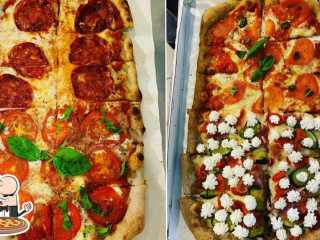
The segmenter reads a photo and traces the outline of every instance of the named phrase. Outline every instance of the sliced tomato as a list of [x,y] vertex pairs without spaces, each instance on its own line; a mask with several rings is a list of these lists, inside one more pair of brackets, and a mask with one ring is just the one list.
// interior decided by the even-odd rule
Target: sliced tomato
[[247,84],[245,81],[237,80],[235,81],[234,81],[231,88],[236,88],[237,90],[233,95],[233,97],[231,94],[229,88],[224,91],[224,101],[226,105],[231,105],[236,103],[240,101],[243,97],[246,91],[247,85]]
[[[64,121],[58,121],[55,112],[51,109],[48,113],[43,123],[42,129],[41,132],[42,137],[47,144],[52,148],[56,148],[62,145],[62,144],[67,138],[70,133],[72,128],[72,124],[70,120]],[[60,111],[64,114],[65,109],[64,109]]]
[[53,163],[49,163],[45,161],[42,161],[41,166],[40,173],[42,178],[47,181],[48,180],[52,189],[56,192],[60,192],[63,189],[70,184],[70,180],[71,179],[67,178],[63,180],[62,179],[57,171],[54,166]]
[[302,128],[297,128],[296,131],[295,138],[295,142],[297,142],[302,141],[305,137],[306,139],[307,135],[304,130],[300,129]]
[[6,148],[8,148],[7,140],[9,136],[22,136],[27,138],[32,141],[35,141],[37,136],[38,130],[37,126],[35,122],[31,116],[29,114],[20,112],[12,112],[5,118],[3,123],[6,127],[6,128],[1,134],[2,141]]
[[8,152],[0,152],[0,173],[1,175],[6,174],[10,174],[15,175],[21,184],[27,177],[29,170],[29,166],[28,161],[25,160],[17,157],[14,155]]
[[217,178],[217,180],[218,184],[214,190],[214,191],[218,192],[222,194],[225,192],[225,181],[222,175],[219,175]]
[[[311,101],[318,97],[319,91],[319,86],[315,75],[311,74],[303,74],[299,76],[298,76],[295,83],[296,89],[293,91],[288,91],[286,95],[286,96],[298,99],[304,101]],[[314,91],[313,92],[312,95],[306,96],[307,91],[311,90]]]
[[101,216],[94,212],[89,210],[88,213],[90,218],[97,224],[101,226],[105,226],[111,224],[115,224],[121,221],[125,214],[127,210],[127,205],[126,200],[115,191],[112,187],[108,186],[102,186],[97,189],[93,190],[89,195],[91,202],[98,205],[104,212],[104,216]]
[[276,110],[284,104],[285,100],[285,99],[284,95],[280,87],[277,87],[273,84],[271,85],[265,89],[264,100],[264,110],[267,111],[272,111]]
[[216,167],[221,170],[227,165],[227,163],[225,159],[223,158],[221,161],[216,164]]
[[234,212],[236,209],[240,209],[244,216],[248,214],[249,213],[251,212],[246,208],[244,203],[238,200],[235,200],[233,206],[232,204],[231,208]]
[[287,174],[283,171],[281,171],[277,172],[277,173],[273,175],[272,180],[275,182],[280,181],[280,179],[284,178],[286,175]]
[[212,55],[213,55],[215,60],[214,61],[213,66],[215,70],[214,72],[219,73],[226,73],[231,74],[236,73],[238,72],[238,68],[236,64],[232,61],[230,54],[230,53],[223,50],[222,47],[217,47],[215,46],[211,48],[210,53]]
[[[93,141],[98,142],[102,142],[108,140],[111,134],[113,133],[109,130],[111,129],[106,129],[106,125],[102,122],[102,115],[101,111],[97,110],[99,111],[93,111],[89,113],[83,121],[81,125],[81,131]],[[105,113],[105,117],[106,121],[112,122],[115,129],[116,128],[121,128],[120,122],[119,122],[115,116],[106,112]],[[121,142],[125,140],[125,136],[124,131],[123,131],[119,133],[120,138],[119,141]]]
[[[19,199],[20,210],[21,209],[23,209],[23,203],[32,202],[33,206],[34,206],[34,201],[31,195],[27,193],[27,192],[20,189],[18,193]],[[24,218],[30,221],[32,217],[34,212],[34,208],[33,208],[31,212],[25,215],[23,215]]]
[[[279,62],[283,55],[282,49],[279,43],[274,41],[268,41],[265,46],[265,56],[273,55],[273,56],[275,60],[274,64],[277,64]],[[269,21],[268,19],[267,23]],[[272,22],[271,19],[270,21]]]
[[268,19],[265,24],[266,32],[266,36],[272,36],[270,37],[274,36],[275,32],[275,23],[270,19]]
[[45,205],[42,211],[42,220],[44,231],[47,236],[51,238],[52,237],[51,232],[52,234],[52,226],[51,209],[51,204],[49,203]]
[[255,114],[263,115],[263,96],[260,96],[253,105],[252,108],[252,112],[257,113]]
[[232,158],[234,157],[228,156],[226,160],[227,165],[228,165],[232,168],[236,166],[236,165],[240,165],[242,163],[239,163],[239,160]]
[[309,20],[311,15],[311,12],[307,3],[303,0],[283,0],[277,8],[275,8],[275,13],[278,18],[281,22],[290,21],[290,22],[293,27],[297,27],[298,26],[302,23]]
[[122,176],[120,176],[122,168],[121,162],[115,153],[111,149],[106,146],[102,145],[96,145],[89,150],[90,154],[88,156],[92,165],[92,167],[86,174],[91,180],[97,183],[107,184],[117,180]]
[[280,137],[280,139],[279,137],[276,141],[275,139],[274,142],[280,144],[281,146],[282,148],[286,142],[287,143],[294,144],[293,140],[291,140],[287,138]]
[[243,196],[248,194],[248,186],[244,185],[242,178],[238,183],[237,187],[233,188],[231,188],[231,190],[233,194]]
[[[288,67],[292,65],[295,65],[304,66],[310,63],[314,57],[315,49],[312,41],[306,38],[302,38],[295,41],[295,43],[291,52],[287,59],[286,58],[285,63],[286,67]],[[294,55],[295,57],[296,52],[298,52],[300,57],[299,58],[295,58]]]
[[309,162],[309,158],[307,157],[303,157],[302,161],[298,162],[299,163],[294,163],[295,168],[297,169],[302,167],[308,164]]
[[[268,121],[269,125],[274,126],[280,125],[284,123],[284,119],[283,118],[280,114],[276,113],[269,113],[268,117]],[[272,117],[273,115],[278,116],[280,120],[279,119],[279,123],[276,124],[271,121],[270,119],[271,115]]]
[[237,27],[236,21],[235,20],[233,16],[232,15],[217,23],[211,30],[211,35],[212,43],[222,42],[227,39],[228,36],[230,32],[234,31]]

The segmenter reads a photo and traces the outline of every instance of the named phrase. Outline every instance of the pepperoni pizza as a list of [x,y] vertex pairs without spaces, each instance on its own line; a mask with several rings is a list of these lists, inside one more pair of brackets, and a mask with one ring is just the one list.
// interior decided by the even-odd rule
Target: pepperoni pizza
[[66,0],[62,1],[50,0],[2,0],[0,4],[1,15],[0,22],[0,86],[2,90],[0,100],[0,174],[14,174],[21,184],[19,195],[20,203],[31,201],[34,207],[33,211],[23,217],[30,221],[30,229],[14,238],[19,240],[38,239],[70,240],[75,239],[131,239],[144,229],[145,193],[143,142],[144,128],[140,108],[141,94],[139,89],[130,33],[122,31],[134,27],[128,3],[124,0]]
[[184,197],[180,201],[181,212],[194,237],[199,240],[232,239],[319,239],[320,213],[319,207],[320,177],[320,150],[319,83],[319,41],[306,37],[319,36],[320,4],[314,0],[231,0],[206,10],[202,17],[196,79],[192,109],[187,110],[189,115],[186,154],[181,155],[181,165],[183,192]]

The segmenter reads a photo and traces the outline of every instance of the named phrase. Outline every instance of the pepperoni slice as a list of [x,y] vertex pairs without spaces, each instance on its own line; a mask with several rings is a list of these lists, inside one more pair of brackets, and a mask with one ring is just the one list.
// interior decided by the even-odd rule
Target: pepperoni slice
[[229,33],[237,29],[237,25],[233,15],[230,16],[216,24],[211,30],[211,35],[212,43],[221,42],[222,42],[228,38]]
[[44,0],[22,0],[17,6],[14,12],[14,20],[16,25],[19,30],[29,32],[47,31],[51,27],[55,21],[55,11],[50,1]]
[[290,21],[290,24],[294,27],[296,27],[302,23],[309,20],[311,18],[312,14],[307,3],[303,0],[285,0],[281,1],[280,6],[275,9],[275,13],[278,18],[281,22]]
[[271,111],[276,110],[281,106],[284,104],[285,100],[284,95],[281,89],[282,88],[276,87],[273,83],[272,85],[268,87],[265,89],[264,108],[265,111]]
[[[18,196],[19,196],[20,209],[23,209],[23,203],[30,202],[32,202],[34,206],[34,201],[31,195],[26,192],[27,191],[19,190]],[[25,218],[30,221],[32,217],[34,212],[34,207],[31,212],[23,216]]]
[[38,130],[37,126],[35,122],[31,116],[29,114],[20,112],[11,112],[5,119],[3,123],[6,127],[4,131],[1,134],[2,141],[6,148],[8,148],[7,139],[10,136],[22,136],[27,138],[31,140],[31,141],[35,141],[37,136]]
[[29,170],[29,166],[28,161],[25,160],[17,157],[15,155],[11,154],[8,152],[0,152],[0,173],[1,175],[6,174],[11,174],[17,177],[18,181],[21,183],[25,180],[28,174]]
[[226,73],[231,74],[236,73],[238,72],[238,68],[237,65],[233,62],[231,58],[230,53],[227,52],[222,50],[222,48],[211,47],[210,53],[215,59],[214,63],[213,63],[215,71],[218,73]]
[[110,224],[115,224],[121,221],[125,214],[127,209],[126,199],[118,194],[112,187],[107,186],[103,186],[96,189],[89,194],[89,197],[92,203],[97,204],[104,212],[104,216],[101,216],[96,213],[89,210],[88,213],[89,217],[97,224],[103,226]]
[[[296,40],[293,48],[289,56],[285,61],[286,68],[292,65],[297,65],[304,66],[310,63],[314,57],[315,50],[314,47],[313,43],[311,40],[304,38]],[[299,56],[298,59],[296,56],[295,58],[296,52],[298,52]]]
[[49,63],[44,53],[41,48],[37,45],[33,43],[28,42],[24,42],[12,48],[10,52],[8,57],[9,61],[9,65],[19,72],[22,76],[32,78],[36,78],[40,79],[50,70]]
[[116,85],[112,77],[111,70],[104,66],[81,66],[72,71],[71,78],[72,83],[75,94],[77,98],[88,101],[103,101],[107,99],[111,94],[114,95],[117,100],[122,99],[124,95],[124,90],[118,85],[122,83]]
[[[89,113],[83,121],[81,125],[81,131],[94,142],[99,142],[107,141],[112,133],[108,128],[107,130],[105,125],[102,121],[102,115],[101,111],[97,110],[99,111],[93,111]],[[105,112],[105,119],[110,122],[113,122],[114,127],[117,128],[121,128],[120,122],[113,115],[109,113]],[[123,131],[119,133],[119,140],[120,142],[124,141],[125,136],[124,131]]]
[[110,183],[119,179],[120,177],[122,167],[119,159],[115,153],[109,148],[105,146],[101,145],[96,145],[89,150],[89,157],[90,161],[92,164],[92,168],[87,172],[87,176],[93,181],[97,183],[106,184]]
[[233,82],[232,88],[236,88],[237,90],[232,96],[229,90],[229,88],[224,91],[224,101],[226,105],[231,105],[236,103],[240,101],[243,97],[246,91],[247,85],[247,84],[245,81],[237,80]]
[[0,108],[27,108],[31,107],[33,96],[33,91],[29,83],[25,81],[10,74],[4,74],[0,76],[0,89],[2,89],[2,93],[0,95]]
[[121,49],[121,45],[119,40],[122,34],[119,30],[112,35],[119,36],[113,43],[109,43],[104,39],[94,34],[89,34],[76,39],[70,46],[70,51],[69,56],[70,62],[76,65],[107,65],[113,61],[122,60],[120,56]]
[[[312,74],[303,74],[299,76],[298,76],[295,83],[296,89],[292,91],[287,91],[287,92],[286,96],[298,99],[304,101],[311,101],[318,97],[317,96],[319,92],[319,86],[316,77]],[[310,96],[306,96],[306,94],[308,90],[312,90],[313,92],[314,93]]]
[[[75,23],[75,28],[77,32],[83,34],[90,33],[94,32],[95,33],[101,32],[106,29],[123,29],[124,25],[120,15],[120,12],[110,0],[89,0],[88,4],[81,4],[78,9],[76,14]],[[115,23],[115,27],[111,26]]]

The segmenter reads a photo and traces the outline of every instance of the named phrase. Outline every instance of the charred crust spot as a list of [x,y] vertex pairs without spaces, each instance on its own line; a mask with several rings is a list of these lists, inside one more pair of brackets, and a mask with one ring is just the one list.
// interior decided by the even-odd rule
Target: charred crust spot
[[141,100],[142,100],[142,94],[140,88],[138,94],[138,99]]
[[145,133],[146,129],[143,125],[142,132]]
[[145,160],[144,159],[144,155],[142,153],[138,153],[140,154],[137,154],[137,158],[141,161]]
[[132,114],[136,116],[140,115],[140,112],[138,108],[137,107],[133,107],[132,110]]

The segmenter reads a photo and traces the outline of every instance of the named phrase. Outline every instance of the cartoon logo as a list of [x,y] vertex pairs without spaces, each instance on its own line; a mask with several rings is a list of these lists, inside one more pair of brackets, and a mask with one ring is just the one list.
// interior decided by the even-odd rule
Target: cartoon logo
[[18,194],[19,188],[19,182],[15,176],[11,175],[2,175],[0,178],[0,236],[8,236],[20,234],[25,232],[29,229],[30,225],[29,221],[21,217],[33,210],[33,204],[30,202],[23,203],[23,210],[19,210],[19,198]]

